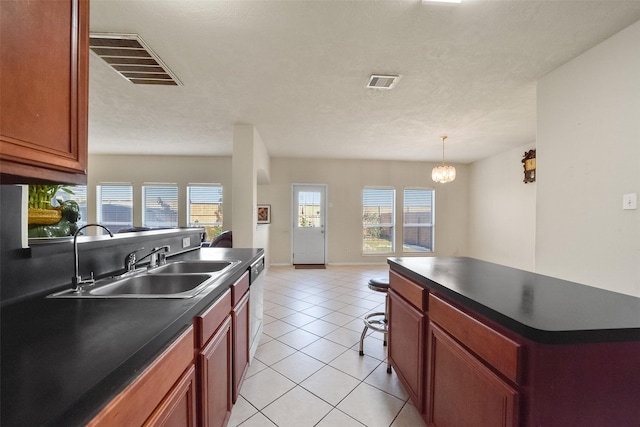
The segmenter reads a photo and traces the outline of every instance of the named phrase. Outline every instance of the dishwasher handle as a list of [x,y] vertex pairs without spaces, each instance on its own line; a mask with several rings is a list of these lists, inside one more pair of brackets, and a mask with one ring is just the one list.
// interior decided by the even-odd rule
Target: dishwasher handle
[[262,256],[255,262],[251,265],[250,270],[250,283],[253,283],[263,271],[265,267],[264,262],[264,256]]

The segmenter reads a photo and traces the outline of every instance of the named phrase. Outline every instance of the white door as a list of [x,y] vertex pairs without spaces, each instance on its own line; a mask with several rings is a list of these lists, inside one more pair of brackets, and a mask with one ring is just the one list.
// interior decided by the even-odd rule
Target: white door
[[296,185],[293,186],[293,210],[292,215],[293,225],[292,239],[293,257],[293,264],[325,264],[325,245],[326,235],[325,231],[326,203],[326,186],[322,185]]

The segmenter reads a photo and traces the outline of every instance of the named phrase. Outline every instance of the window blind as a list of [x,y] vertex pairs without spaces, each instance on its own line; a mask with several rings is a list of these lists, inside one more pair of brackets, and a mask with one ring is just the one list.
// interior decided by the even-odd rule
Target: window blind
[[167,186],[145,185],[142,188],[143,202],[142,206],[143,210],[142,223],[144,227],[157,228],[171,228],[178,227],[178,187],[174,185]]

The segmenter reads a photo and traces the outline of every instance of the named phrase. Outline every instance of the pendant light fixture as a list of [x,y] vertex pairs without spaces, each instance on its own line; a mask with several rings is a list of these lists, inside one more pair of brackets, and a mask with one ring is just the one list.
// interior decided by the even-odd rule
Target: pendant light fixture
[[442,158],[442,165],[433,168],[432,173],[432,177],[433,181],[440,183],[446,183],[454,181],[456,177],[456,170],[454,166],[446,166],[444,160],[444,142],[447,136],[441,136],[442,144],[442,149],[443,153]]

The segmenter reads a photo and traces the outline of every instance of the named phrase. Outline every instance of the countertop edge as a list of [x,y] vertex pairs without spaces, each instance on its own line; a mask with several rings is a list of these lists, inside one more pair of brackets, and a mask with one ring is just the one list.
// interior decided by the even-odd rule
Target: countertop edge
[[430,279],[397,262],[394,258],[390,258],[386,261],[392,269],[406,276],[422,286],[443,296],[494,322],[521,337],[542,344],[556,345],[569,344],[585,344],[619,342],[635,342],[640,341],[640,328],[606,329],[593,329],[562,331],[551,331],[538,329],[524,324],[502,313],[484,305]]

